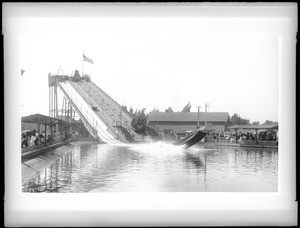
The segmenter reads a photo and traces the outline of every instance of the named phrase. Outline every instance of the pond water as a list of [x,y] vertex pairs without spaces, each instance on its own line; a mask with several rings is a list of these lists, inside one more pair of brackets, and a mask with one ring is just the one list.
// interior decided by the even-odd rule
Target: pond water
[[77,147],[51,164],[21,186],[23,192],[59,192],[63,193],[78,192],[200,192],[276,192],[278,188],[278,149],[270,149],[210,146],[203,144],[195,145],[187,149],[165,143],[159,143],[119,146],[115,146],[103,144],[96,144],[90,145],[84,144]]

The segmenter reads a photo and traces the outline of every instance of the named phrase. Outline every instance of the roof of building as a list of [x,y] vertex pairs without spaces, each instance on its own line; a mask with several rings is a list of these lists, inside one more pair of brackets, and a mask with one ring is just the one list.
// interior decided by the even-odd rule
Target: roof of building
[[51,117],[45,115],[39,114],[35,114],[27,116],[21,118],[21,122],[28,123],[33,123],[47,125],[53,125],[57,123],[66,123],[65,121]]
[[[197,122],[198,120],[198,112],[150,112],[148,118],[148,122]],[[207,112],[207,122],[227,122],[229,115],[227,112]],[[199,121],[204,122],[205,120],[205,114],[204,112],[200,112],[199,119]]]
[[[157,125],[156,129],[163,130],[171,130],[174,132],[179,133],[189,131],[193,131],[197,129],[197,126],[195,125],[171,125],[163,124],[158,126]],[[200,127],[201,130],[208,131],[214,131],[221,132],[225,131],[225,126],[217,125],[209,125],[205,127],[205,126]]]
[[227,129],[255,129],[253,130],[258,129],[262,129],[266,130],[271,129],[278,130],[278,123],[276,124],[270,124],[254,125],[235,125],[227,127]]
[[193,131],[197,129],[196,125],[165,125],[164,124],[157,126],[156,129],[163,130],[170,130],[174,132],[179,133],[189,131],[193,130],[191,131]]

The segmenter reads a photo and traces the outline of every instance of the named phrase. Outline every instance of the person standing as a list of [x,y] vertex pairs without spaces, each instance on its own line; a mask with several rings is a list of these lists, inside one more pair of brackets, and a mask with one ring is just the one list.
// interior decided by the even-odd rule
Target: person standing
[[75,131],[75,139],[77,140],[79,137],[79,132],[77,131]]
[[28,139],[26,135],[24,133],[22,136],[22,147],[28,147]]
[[38,132],[36,132],[35,137],[36,138],[34,142],[37,147],[39,141],[39,137]]
[[35,144],[35,142],[36,138],[33,134],[30,139],[30,146],[34,146]]

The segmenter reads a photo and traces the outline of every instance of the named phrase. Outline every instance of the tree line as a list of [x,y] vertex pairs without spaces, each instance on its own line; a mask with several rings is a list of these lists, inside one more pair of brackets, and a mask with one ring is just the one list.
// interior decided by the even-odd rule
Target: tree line
[[[241,117],[236,113],[230,117],[229,118],[228,123],[229,121],[229,125],[251,125],[249,124],[256,125],[260,125],[260,121],[252,121],[254,122],[250,123],[249,119],[246,119]],[[278,125],[278,122],[276,121],[267,120],[262,124],[273,124],[277,123]]]
[[[229,115],[228,120],[229,125],[260,125],[260,121],[253,121],[251,124],[249,119],[242,118],[239,114],[235,113],[230,117]],[[140,123],[144,123],[144,125],[147,121],[148,115],[145,111],[147,109],[143,108],[142,110],[135,110],[134,112],[132,108],[130,108],[129,111],[138,121]],[[188,104],[184,106],[181,112],[190,112],[191,108],[190,102],[188,102]],[[273,124],[278,123],[277,121],[266,120],[263,124]],[[173,107],[169,107],[163,112],[174,112],[172,108]],[[160,110],[155,108],[150,112],[160,112]],[[127,107],[125,106],[122,107],[126,110],[127,110]]]

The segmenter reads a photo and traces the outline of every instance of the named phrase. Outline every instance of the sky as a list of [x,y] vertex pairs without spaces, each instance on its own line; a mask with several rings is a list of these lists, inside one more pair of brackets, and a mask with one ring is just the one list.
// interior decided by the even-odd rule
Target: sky
[[[28,18],[23,22],[32,25],[19,36],[20,58],[20,67],[26,72],[20,77],[21,95],[21,116],[39,113],[48,115],[48,73],[57,74],[60,66],[64,74],[71,75],[76,69],[82,72],[90,74],[92,81],[108,93],[121,104],[134,109],[146,109],[147,114],[155,108],[163,111],[169,107],[176,111],[181,111],[186,104],[190,101],[192,111],[197,111],[197,106],[201,106],[200,111],[204,111],[205,103],[209,103],[208,112],[228,112],[231,117],[235,112],[244,118],[262,123],[267,120],[278,121],[279,89],[279,45],[278,38],[258,29],[253,28],[256,24],[248,21],[224,20],[208,20],[193,18],[62,18],[46,19]],[[94,64],[82,62],[82,53],[93,60]]]

